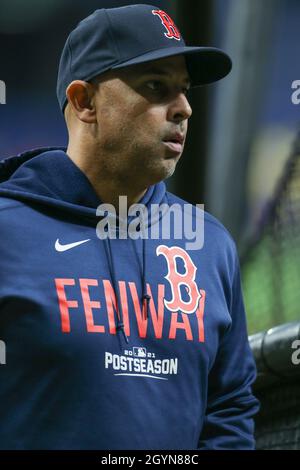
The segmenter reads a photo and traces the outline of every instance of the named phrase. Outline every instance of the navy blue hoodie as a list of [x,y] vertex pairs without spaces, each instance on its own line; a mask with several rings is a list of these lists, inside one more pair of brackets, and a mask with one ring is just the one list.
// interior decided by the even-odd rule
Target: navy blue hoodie
[[[187,251],[183,239],[98,239],[96,232],[97,222],[96,209],[101,202],[86,177],[62,149],[42,149],[7,159],[0,163],[0,339],[6,344],[6,364],[0,365],[0,449],[253,449],[253,415],[258,411],[258,401],[252,396],[251,385],[255,378],[255,365],[248,343],[238,261],[235,244],[225,228],[212,216],[205,213],[203,249]],[[166,191],[165,184],[161,182],[149,188],[140,202],[144,204],[182,204],[186,202]]]

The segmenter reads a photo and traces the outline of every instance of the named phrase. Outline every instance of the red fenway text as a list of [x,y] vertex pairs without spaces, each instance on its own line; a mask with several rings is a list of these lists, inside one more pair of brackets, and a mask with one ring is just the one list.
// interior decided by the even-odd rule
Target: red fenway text
[[[165,298],[165,287],[162,283],[157,285],[157,294],[155,298],[149,284],[147,284],[147,292],[151,297],[149,305],[149,318],[143,315],[142,305],[135,282],[118,281],[118,286],[120,297],[120,306],[122,310],[122,317],[126,335],[130,337],[131,328],[137,328],[140,338],[146,338],[150,323],[156,339],[161,339],[164,331],[168,331],[167,337],[171,340],[175,340],[179,331],[184,332],[186,340],[204,342],[205,338],[204,331],[204,321],[205,291],[200,289],[197,304],[193,313],[185,313],[176,308],[175,302],[177,289],[173,288],[173,299],[169,304]],[[55,283],[59,306],[62,332],[67,333],[72,333],[72,315],[77,314],[84,315],[87,333],[111,334],[116,335],[116,314],[120,317],[117,306],[116,296],[110,280],[62,278],[56,278]],[[131,311],[129,316],[129,299],[134,307]],[[81,299],[75,298],[79,286]],[[173,307],[169,311],[166,306]],[[184,310],[188,310],[186,304]],[[104,300],[99,301],[99,297]]]

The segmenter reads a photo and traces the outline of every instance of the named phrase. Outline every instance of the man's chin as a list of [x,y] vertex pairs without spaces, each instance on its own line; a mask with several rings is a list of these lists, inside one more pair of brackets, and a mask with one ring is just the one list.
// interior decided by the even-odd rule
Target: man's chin
[[173,159],[168,159],[164,161],[164,163],[156,174],[156,176],[155,174],[157,181],[155,182],[158,182],[171,177],[174,173],[176,168],[177,161],[176,161]]

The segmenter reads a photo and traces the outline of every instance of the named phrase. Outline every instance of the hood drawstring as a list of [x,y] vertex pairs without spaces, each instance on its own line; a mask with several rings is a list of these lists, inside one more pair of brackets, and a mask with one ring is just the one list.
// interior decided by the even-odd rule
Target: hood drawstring
[[149,316],[149,303],[151,299],[151,296],[147,293],[146,274],[146,255],[145,242],[145,238],[142,238],[143,248],[143,267],[142,278],[143,288],[142,301],[142,305],[143,313],[145,312],[144,318],[147,319]]
[[[116,330],[118,331],[122,331],[125,340],[127,344],[130,342],[126,334],[120,306],[119,297],[117,289],[115,267],[114,262],[111,245],[110,237],[108,237],[108,255],[109,267],[114,290],[116,298],[117,315]],[[147,293],[146,272],[146,254],[145,239],[143,236],[142,241],[142,256],[143,260],[142,271],[142,300],[141,298],[142,306],[142,315],[146,320],[149,316],[149,303],[152,297]]]
[[116,279],[114,263],[110,240],[110,237],[108,237],[109,261],[109,267],[114,290],[116,298],[117,310],[117,318],[116,331],[122,331],[125,341],[128,345],[129,341],[129,340],[126,334],[124,327],[123,319],[121,317],[121,312],[118,293],[116,283]]

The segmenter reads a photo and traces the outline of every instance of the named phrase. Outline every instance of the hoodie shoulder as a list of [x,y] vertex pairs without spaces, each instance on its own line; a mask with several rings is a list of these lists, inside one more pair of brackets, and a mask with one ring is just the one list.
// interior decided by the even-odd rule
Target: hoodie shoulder
[[1,160],[0,161],[0,217],[3,222],[2,216],[6,217],[6,211],[9,210],[24,207],[24,202],[18,199],[18,195],[16,191],[19,188],[14,188],[7,190],[7,183],[13,176],[18,169],[25,163],[37,156],[45,152],[56,149],[61,149],[56,147],[46,147],[42,148],[32,149],[16,155],[7,157]]
[[2,215],[4,211],[8,210],[15,209],[23,205],[24,204],[20,201],[8,197],[2,196],[0,193],[0,216]]
[[43,153],[48,152],[54,150],[65,150],[61,147],[44,147],[40,148],[32,149],[14,156],[10,156],[1,160],[0,161],[0,184],[9,179],[21,165],[35,157]]

